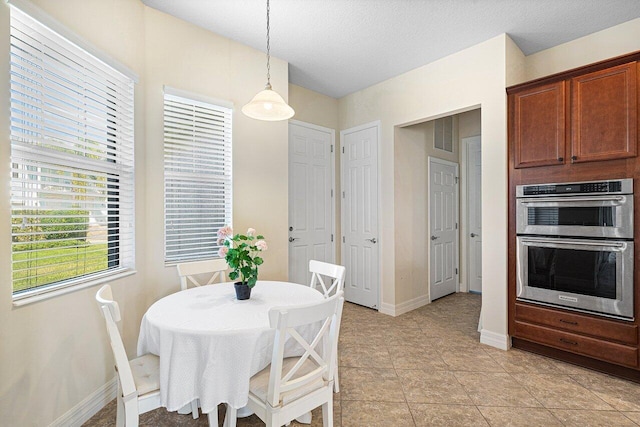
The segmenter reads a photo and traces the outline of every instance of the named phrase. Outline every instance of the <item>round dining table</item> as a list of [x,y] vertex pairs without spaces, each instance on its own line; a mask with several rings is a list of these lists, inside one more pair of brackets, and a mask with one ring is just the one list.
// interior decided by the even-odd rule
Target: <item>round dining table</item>
[[[275,307],[284,307],[321,302],[325,297],[318,291],[305,285],[274,281],[258,281],[248,300],[237,300],[233,283],[224,283],[192,288],[169,295],[155,302],[147,311],[142,319],[137,349],[139,355],[150,353],[160,356],[159,372],[161,404],[170,411],[177,411],[198,398],[204,414],[217,409],[217,404],[226,403],[231,410],[245,407],[248,401],[250,377],[269,365],[271,361],[275,331],[269,325],[269,310]],[[292,340],[285,347],[285,357],[301,355],[303,350]],[[297,331],[309,340],[317,330],[311,327]]]

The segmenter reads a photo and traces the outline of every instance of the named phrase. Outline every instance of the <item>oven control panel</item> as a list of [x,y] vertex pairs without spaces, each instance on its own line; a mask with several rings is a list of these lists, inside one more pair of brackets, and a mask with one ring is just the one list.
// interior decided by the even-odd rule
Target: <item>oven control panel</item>
[[521,185],[516,188],[517,197],[538,196],[568,195],[575,194],[632,194],[633,190],[633,179],[624,179],[622,180],[600,181],[590,182],[568,183],[539,184],[535,185]]

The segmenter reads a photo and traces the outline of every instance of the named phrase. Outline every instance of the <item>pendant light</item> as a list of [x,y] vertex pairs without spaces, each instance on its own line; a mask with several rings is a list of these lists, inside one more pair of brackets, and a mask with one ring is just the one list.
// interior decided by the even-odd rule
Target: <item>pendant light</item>
[[273,90],[270,81],[270,24],[269,15],[270,11],[269,0],[267,0],[267,35],[266,39],[267,43],[267,83],[264,90],[255,95],[249,103],[242,107],[242,112],[247,116],[258,120],[269,121],[277,121],[289,119],[294,116],[294,111],[284,100],[278,93]]

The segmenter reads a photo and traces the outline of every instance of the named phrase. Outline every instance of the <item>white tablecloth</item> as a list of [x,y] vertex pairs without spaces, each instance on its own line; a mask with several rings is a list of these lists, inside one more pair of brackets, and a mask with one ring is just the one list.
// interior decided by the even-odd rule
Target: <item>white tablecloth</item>
[[[316,290],[303,285],[281,282],[258,281],[249,300],[240,301],[236,299],[233,283],[215,284],[181,291],[163,298],[152,305],[143,317],[138,342],[138,354],[152,353],[160,356],[160,389],[162,406],[174,412],[198,398],[204,414],[210,412],[220,403],[226,403],[237,409],[246,406],[248,399],[250,377],[268,365],[271,361],[274,332],[269,326],[268,312],[273,307],[305,304],[323,301],[323,295]],[[290,346],[285,355],[290,356],[302,353],[298,346]],[[310,339],[315,330],[299,330],[305,338]]]

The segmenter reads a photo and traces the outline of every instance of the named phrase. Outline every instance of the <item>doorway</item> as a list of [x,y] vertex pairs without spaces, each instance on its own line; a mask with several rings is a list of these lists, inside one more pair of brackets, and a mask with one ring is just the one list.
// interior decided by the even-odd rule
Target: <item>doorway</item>
[[334,193],[335,181],[334,165],[335,161],[335,130],[297,121],[290,120],[289,125],[289,239],[289,281],[306,285],[310,283],[309,259],[335,263],[334,225],[335,211]]
[[481,294],[482,290],[482,236],[481,187],[481,140],[480,135],[462,139],[463,153],[463,165],[465,173],[463,177],[463,200],[465,204],[465,232],[462,242],[466,247],[466,258],[467,275],[466,286],[469,292]]
[[458,291],[459,281],[458,254],[458,225],[459,221],[458,184],[459,179],[458,172],[458,164],[445,160],[429,156],[428,163],[428,187],[430,240],[429,251],[429,289],[430,301],[434,300]]
[[346,267],[345,288],[345,297],[347,301],[375,309],[379,309],[379,261],[378,202],[379,198],[378,173],[378,150],[380,130],[379,121],[342,131],[340,135],[341,145],[341,179],[342,197],[341,201],[342,235],[342,263]]

